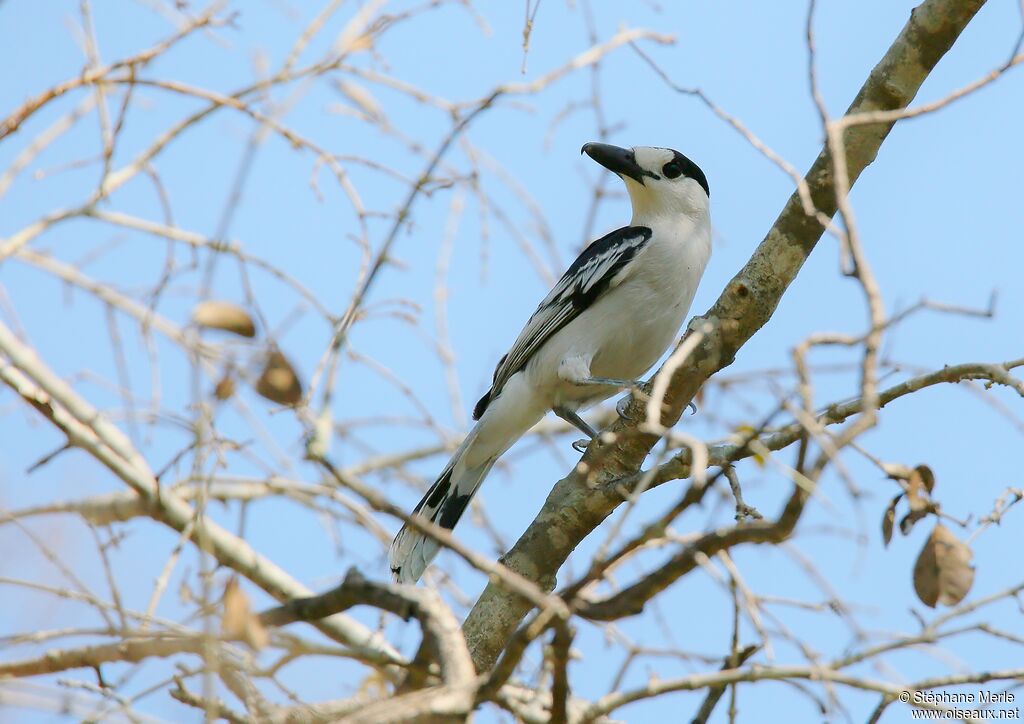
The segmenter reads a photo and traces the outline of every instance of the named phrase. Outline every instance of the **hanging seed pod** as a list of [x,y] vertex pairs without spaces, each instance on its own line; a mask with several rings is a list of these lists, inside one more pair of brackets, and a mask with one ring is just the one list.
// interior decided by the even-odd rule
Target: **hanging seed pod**
[[234,394],[236,390],[236,385],[232,369],[229,366],[224,372],[214,389],[214,395],[217,400],[222,401],[230,399]]
[[265,365],[257,381],[255,390],[263,397],[273,402],[284,405],[293,405],[299,402],[302,397],[302,386],[292,366],[284,355],[278,349],[272,349],[268,355]]
[[268,645],[269,639],[268,633],[257,616],[251,610],[249,600],[236,579],[232,578],[228,583],[223,598],[223,612],[221,622],[221,631],[223,636],[228,639],[244,642],[254,650],[258,651]]
[[915,562],[913,574],[913,584],[919,599],[927,606],[934,607],[938,604],[953,606],[962,601],[971,588],[974,577],[974,568],[971,564],[972,553],[969,547],[953,535],[942,523],[936,525]]
[[201,327],[226,331],[243,337],[250,338],[254,337],[256,332],[252,317],[240,306],[228,302],[213,300],[202,302],[195,307],[192,314],[192,319],[194,323]]

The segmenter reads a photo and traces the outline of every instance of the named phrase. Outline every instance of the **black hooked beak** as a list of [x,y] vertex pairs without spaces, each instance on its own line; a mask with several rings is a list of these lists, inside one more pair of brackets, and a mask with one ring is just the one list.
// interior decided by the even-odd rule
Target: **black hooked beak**
[[621,176],[627,176],[643,185],[645,176],[658,179],[657,175],[643,169],[637,164],[634,151],[607,144],[591,142],[584,145],[580,153],[585,153],[605,168]]

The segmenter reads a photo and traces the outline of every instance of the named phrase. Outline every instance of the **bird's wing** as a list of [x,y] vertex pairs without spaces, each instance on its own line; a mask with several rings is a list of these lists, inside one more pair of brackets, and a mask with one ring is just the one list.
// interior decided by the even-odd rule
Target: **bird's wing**
[[620,273],[629,262],[650,240],[652,233],[650,227],[630,226],[621,228],[591,243],[572,264],[540,304],[509,351],[497,365],[491,388],[474,408],[473,419],[479,419],[492,399],[498,395],[509,378],[524,367],[547,340],[587,309],[609,289],[621,281]]

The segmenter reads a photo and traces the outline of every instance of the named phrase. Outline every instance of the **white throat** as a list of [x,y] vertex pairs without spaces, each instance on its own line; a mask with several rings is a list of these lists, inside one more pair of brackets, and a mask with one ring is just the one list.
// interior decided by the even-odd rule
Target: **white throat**
[[625,184],[630,197],[632,209],[632,226],[651,226],[660,225],[666,222],[678,222],[685,219],[698,226],[703,222],[709,224],[709,200],[699,185],[694,182],[673,190],[676,193],[659,193],[627,177]]

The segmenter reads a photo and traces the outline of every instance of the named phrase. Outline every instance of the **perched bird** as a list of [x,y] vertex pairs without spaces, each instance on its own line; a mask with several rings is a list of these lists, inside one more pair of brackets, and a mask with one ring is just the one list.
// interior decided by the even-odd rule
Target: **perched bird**
[[[637,380],[667,351],[685,319],[711,252],[709,188],[705,175],[695,163],[675,150],[655,147],[621,148],[603,143],[587,143],[581,151],[624,180],[632,205],[631,223],[591,243],[572,264],[540,304],[495,370],[491,387],[474,408],[473,419],[478,421],[413,512],[451,531],[496,460],[550,410],[593,439],[598,433],[578,415],[581,409],[640,384]],[[396,581],[416,583],[441,547],[437,542],[405,524],[391,545],[389,563]]]

